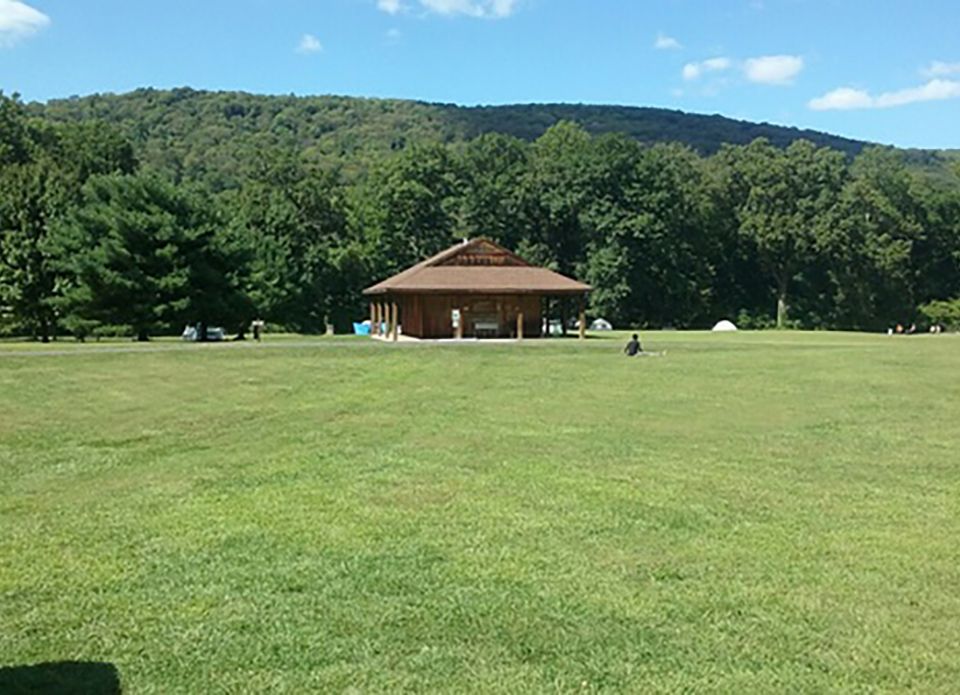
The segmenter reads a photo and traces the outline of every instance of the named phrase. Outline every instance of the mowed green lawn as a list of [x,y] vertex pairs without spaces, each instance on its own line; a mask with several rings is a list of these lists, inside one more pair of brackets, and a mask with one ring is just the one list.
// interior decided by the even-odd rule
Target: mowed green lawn
[[97,345],[71,347],[66,355],[38,355],[53,348],[0,347],[0,667],[62,660],[113,663],[127,692],[490,691],[956,691],[960,677],[960,336],[896,337],[817,333],[649,333],[648,347],[669,350],[665,358],[628,359],[619,354],[624,336],[515,345],[393,346],[352,339],[278,345],[170,346],[168,351],[99,352]]

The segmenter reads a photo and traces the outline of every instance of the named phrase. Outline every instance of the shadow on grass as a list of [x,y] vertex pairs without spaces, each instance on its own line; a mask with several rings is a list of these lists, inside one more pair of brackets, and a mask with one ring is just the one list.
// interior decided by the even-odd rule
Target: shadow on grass
[[96,695],[119,695],[122,691],[118,672],[114,664],[94,662],[49,662],[33,665],[0,667],[0,693],[15,695],[71,695],[75,694]]

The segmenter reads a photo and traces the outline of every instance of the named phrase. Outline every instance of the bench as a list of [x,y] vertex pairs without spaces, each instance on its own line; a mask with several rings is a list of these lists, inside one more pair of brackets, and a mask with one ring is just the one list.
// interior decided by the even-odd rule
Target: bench
[[478,320],[473,322],[474,333],[477,337],[488,336],[496,337],[499,333],[500,326],[498,321]]

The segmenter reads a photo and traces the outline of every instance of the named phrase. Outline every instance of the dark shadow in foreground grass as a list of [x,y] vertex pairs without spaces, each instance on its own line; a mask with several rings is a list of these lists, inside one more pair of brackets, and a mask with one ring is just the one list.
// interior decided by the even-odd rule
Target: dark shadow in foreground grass
[[70,695],[74,694],[97,695],[119,695],[122,691],[118,672],[114,664],[95,662],[49,662],[33,665],[0,667],[0,693],[15,695]]

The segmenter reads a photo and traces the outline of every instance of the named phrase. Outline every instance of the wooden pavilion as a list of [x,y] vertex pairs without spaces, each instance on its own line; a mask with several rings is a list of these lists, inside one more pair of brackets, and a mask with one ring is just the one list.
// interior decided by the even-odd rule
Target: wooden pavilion
[[591,287],[547,269],[534,266],[515,254],[487,239],[480,238],[464,241],[365,290],[363,294],[370,298],[370,315],[373,335],[397,340],[400,324],[404,335],[430,339],[471,337],[510,338],[541,337],[549,328],[549,312],[552,299],[574,298],[579,301],[579,336],[585,337],[584,303]]

